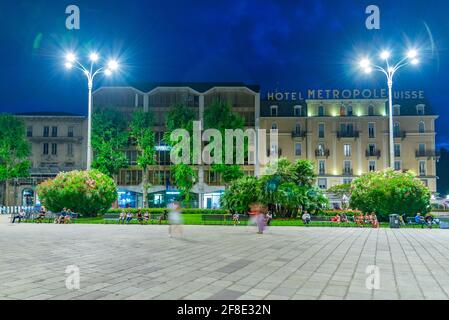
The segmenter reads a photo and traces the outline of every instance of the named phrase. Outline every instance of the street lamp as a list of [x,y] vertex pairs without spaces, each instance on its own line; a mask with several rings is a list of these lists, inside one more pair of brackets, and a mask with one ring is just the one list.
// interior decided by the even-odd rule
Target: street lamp
[[100,56],[95,52],[89,53],[90,67],[87,68],[78,61],[77,56],[71,52],[66,54],[66,60],[65,65],[66,69],[70,69],[75,68],[83,72],[83,74],[87,77],[88,83],[88,125],[87,148],[87,170],[90,170],[92,162],[92,148],[91,143],[92,121],[92,93],[93,81],[96,75],[103,74],[109,76],[115,71],[119,68],[119,64],[116,60],[110,59],[104,66],[94,69],[96,63],[100,62]]
[[385,63],[386,67],[382,67],[372,63],[368,58],[361,59],[359,64],[361,68],[366,74],[370,74],[374,70],[379,71],[385,74],[387,78],[387,82],[389,91],[389,151],[390,157],[389,162],[390,168],[394,168],[394,144],[393,121],[392,91],[393,81],[394,74],[401,68],[410,64],[415,65],[419,64],[418,54],[416,50],[412,49],[407,52],[406,56],[396,63],[391,65],[389,61],[391,56],[391,52],[387,50],[382,51],[380,54],[380,59]]

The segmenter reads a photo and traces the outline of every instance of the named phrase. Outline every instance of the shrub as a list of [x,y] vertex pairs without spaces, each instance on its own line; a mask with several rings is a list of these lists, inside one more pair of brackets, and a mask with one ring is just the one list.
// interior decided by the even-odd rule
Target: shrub
[[86,216],[95,216],[99,213],[106,212],[117,198],[117,192],[116,185],[113,179],[97,170],[91,170],[89,171],[75,171],[59,173],[55,179],[45,181],[38,186],[37,191],[43,205],[49,210],[55,212],[61,211],[64,207]]
[[387,170],[378,172],[372,172],[365,174],[353,181],[351,189],[350,207],[358,209],[365,213],[375,212],[381,220],[387,220],[389,214],[405,214],[408,216],[414,216],[417,212],[426,213],[430,211],[430,192],[428,188],[410,172],[399,172],[388,169]]

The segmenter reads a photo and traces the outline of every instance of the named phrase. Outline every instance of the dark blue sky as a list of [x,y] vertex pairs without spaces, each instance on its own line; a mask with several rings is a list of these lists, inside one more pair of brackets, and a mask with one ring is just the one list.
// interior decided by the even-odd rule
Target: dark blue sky
[[[309,88],[385,88],[385,80],[381,73],[366,77],[355,72],[354,63],[364,51],[375,55],[383,47],[390,47],[400,56],[409,45],[417,46],[422,54],[422,64],[417,68],[404,69],[395,79],[396,90],[421,89],[440,117],[437,124],[439,145],[449,145],[449,128],[445,125],[449,119],[446,110],[449,105],[449,1],[420,1],[393,1],[251,0],[120,1],[88,1],[0,0],[0,60],[2,64],[0,78],[0,111],[16,112],[35,111],[65,111],[86,114],[86,80],[79,74],[66,72],[63,67],[64,49],[76,48],[80,55],[93,48],[105,55],[117,55],[124,64],[120,74],[102,83],[181,81],[240,81],[261,85],[262,90],[305,90]],[[70,4],[77,4],[81,11],[81,30],[70,31],[65,28],[65,7]],[[365,8],[370,4],[379,5],[381,12],[381,30],[366,30],[365,25]]]

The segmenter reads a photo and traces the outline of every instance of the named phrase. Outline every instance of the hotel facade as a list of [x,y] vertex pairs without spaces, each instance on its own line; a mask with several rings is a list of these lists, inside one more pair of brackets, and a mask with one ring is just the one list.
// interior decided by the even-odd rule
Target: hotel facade
[[[170,151],[162,138],[166,130],[166,115],[174,104],[181,104],[194,111],[197,121],[202,121],[207,107],[216,99],[229,102],[233,111],[240,114],[245,120],[245,128],[266,129],[268,142],[270,130],[278,130],[278,155],[292,160],[305,159],[313,161],[317,177],[316,182],[318,187],[325,190],[335,185],[349,182],[364,173],[388,168],[389,161],[388,111],[386,98],[375,94],[370,98],[347,96],[336,99],[336,90],[330,98],[316,94],[300,99],[276,101],[276,95],[268,95],[262,99],[259,86],[240,83],[155,83],[144,85],[99,88],[93,94],[93,108],[113,108],[129,119],[132,112],[139,108],[153,113],[155,121],[154,130],[156,134],[156,165],[149,167],[149,204],[153,207],[163,207],[179,195],[171,175]],[[56,172],[86,168],[86,118],[73,115],[27,114],[22,116],[26,123],[28,138],[32,144],[32,179],[16,183],[10,196],[9,204],[24,205],[37,201],[35,186],[44,179],[55,176]],[[412,170],[432,192],[436,192],[436,163],[438,156],[435,146],[435,120],[439,117],[432,112],[431,107],[421,95],[408,94],[405,99],[395,99],[394,104],[394,136],[395,170]],[[128,160],[128,166],[120,170],[117,179],[119,190],[119,206],[142,207],[142,171],[137,165],[138,151],[131,145],[124,151]],[[210,165],[195,165],[197,180],[192,190],[193,206],[203,208],[219,208],[219,199],[225,188],[220,175],[211,170]],[[256,155],[254,164],[241,165],[245,175],[263,175],[264,168]]]

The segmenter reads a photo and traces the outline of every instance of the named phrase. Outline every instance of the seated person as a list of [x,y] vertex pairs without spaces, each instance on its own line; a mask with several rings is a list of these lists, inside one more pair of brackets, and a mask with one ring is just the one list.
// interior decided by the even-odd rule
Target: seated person
[[18,219],[18,223],[20,223],[23,218],[24,220],[25,216],[25,211],[22,209],[18,214],[14,215],[12,222],[13,224],[17,218]]
[[71,219],[71,217],[72,213],[70,209],[68,209],[66,214],[64,218],[64,224],[70,223]]
[[433,217],[431,213],[427,213],[429,214],[426,214],[425,219],[424,217],[425,223],[430,227],[428,228],[432,228]]
[[303,223],[307,225],[308,224],[309,224],[311,220],[311,216],[306,210],[302,216]]
[[345,222],[346,224],[348,221],[348,219],[345,213],[342,213],[341,218],[341,222]]
[[143,216],[141,211],[139,210],[137,214],[137,217],[139,224],[143,224]]
[[118,224],[123,224],[125,223],[126,215],[125,211],[121,211],[120,216],[119,214]]
[[372,225],[373,228],[379,228],[379,223],[377,217],[373,212],[370,216],[370,218]]
[[129,224],[133,218],[133,214],[130,212],[128,212],[126,216],[126,224]]
[[150,218],[149,212],[147,210],[144,214],[144,220],[147,225]]
[[67,209],[65,208],[64,207],[60,214],[57,220],[58,225],[59,224],[62,224],[64,221],[65,217],[67,214]]
[[45,213],[45,208],[43,207],[41,207],[39,211],[38,217],[36,218],[36,222],[41,223],[45,217],[46,211]]
[[418,212],[415,217],[415,223],[420,224],[422,228],[424,227],[425,221],[423,217],[422,218],[421,213]]
[[335,216],[330,220],[333,222],[335,222],[340,223],[341,221],[340,215],[339,214],[335,214],[337,215]]

